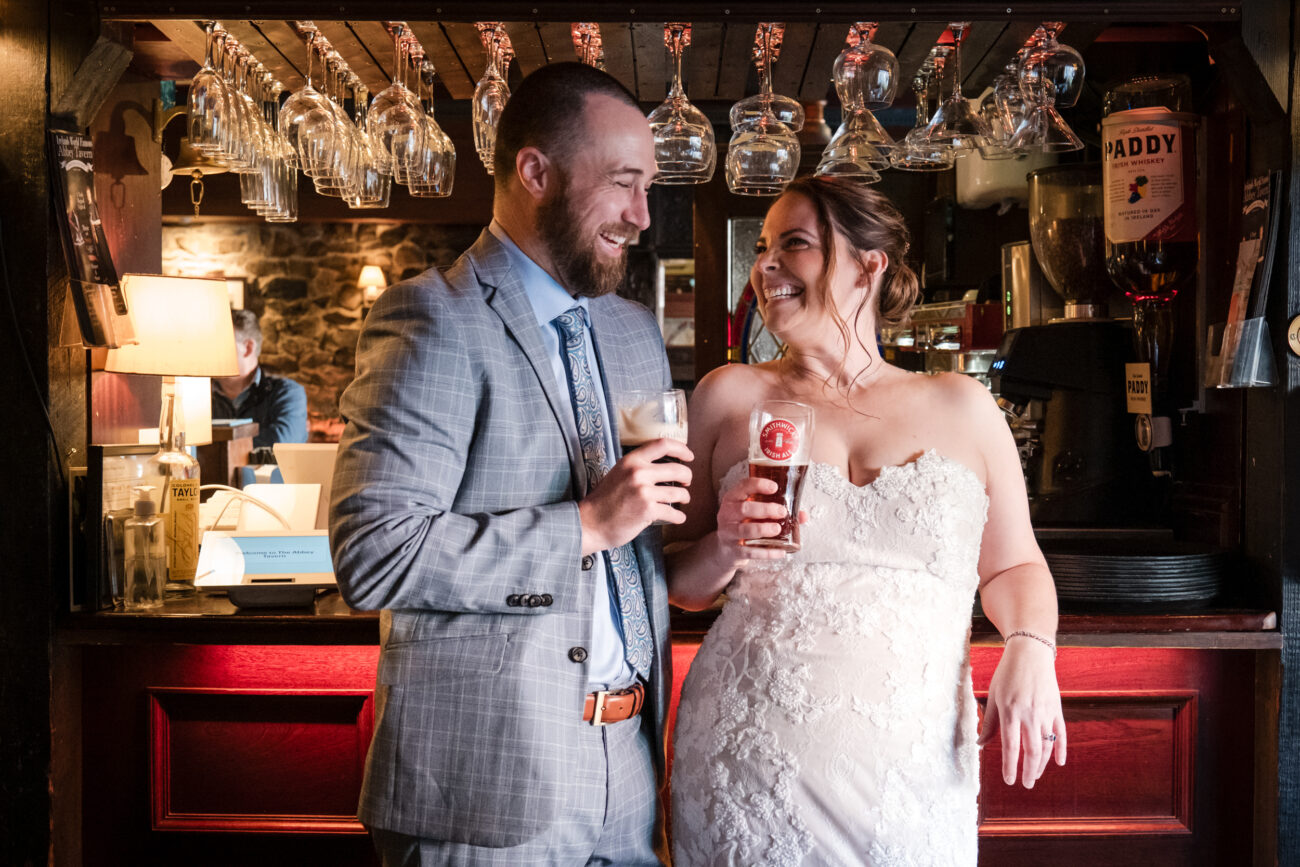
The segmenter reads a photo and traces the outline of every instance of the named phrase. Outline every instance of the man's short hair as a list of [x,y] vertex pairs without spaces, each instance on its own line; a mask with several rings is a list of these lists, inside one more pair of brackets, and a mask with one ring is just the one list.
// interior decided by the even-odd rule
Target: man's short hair
[[231,311],[233,329],[237,344],[249,339],[253,340],[255,345],[254,354],[259,355],[262,347],[263,337],[258,317],[253,311],[245,309],[235,309]]
[[583,112],[588,95],[600,94],[608,96],[640,110],[636,97],[614,77],[605,72],[578,62],[567,61],[545,65],[527,76],[512,94],[501,116],[495,141],[493,169],[496,185],[503,185],[514,176],[517,153],[525,147],[535,147],[553,159],[564,162],[576,144],[583,141]]

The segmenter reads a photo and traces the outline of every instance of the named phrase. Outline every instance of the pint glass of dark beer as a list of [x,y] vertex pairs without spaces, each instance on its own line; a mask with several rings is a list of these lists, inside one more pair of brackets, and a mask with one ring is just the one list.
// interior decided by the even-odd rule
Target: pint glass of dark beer
[[682,389],[665,389],[661,390],[631,390],[618,394],[615,398],[618,422],[617,427],[621,449],[624,454],[654,439],[665,438],[677,439],[684,443],[687,439],[686,395]]
[[[631,390],[620,393],[614,397],[617,410],[617,427],[621,450],[625,455],[636,448],[658,438],[676,439],[684,443],[687,439],[686,397],[683,389],[664,389],[660,390]],[[676,458],[665,456],[655,463],[681,462]],[[681,483],[667,482],[671,486],[682,487]]]
[[813,409],[807,405],[791,401],[763,401],[752,411],[750,419],[749,464],[750,476],[772,479],[779,487],[775,494],[753,495],[752,500],[784,504],[788,514],[781,522],[781,531],[777,536],[746,540],[742,544],[753,547],[771,547],[793,552],[800,549],[798,513],[800,498],[807,472],[811,451],[813,428]]

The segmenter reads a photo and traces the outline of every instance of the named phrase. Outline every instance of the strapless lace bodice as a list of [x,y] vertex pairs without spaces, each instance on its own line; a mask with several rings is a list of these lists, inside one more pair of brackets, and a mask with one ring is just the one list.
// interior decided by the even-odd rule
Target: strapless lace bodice
[[[823,463],[810,464],[801,506],[809,514],[810,522],[801,529],[802,549],[771,568],[781,569],[793,564],[831,563],[856,564],[867,567],[922,571],[952,580],[965,569],[973,569],[978,556],[987,503],[985,490],[975,473],[961,463],[929,450],[910,463],[884,467],[876,479],[865,485],[855,487],[836,466]],[[722,490],[732,486],[748,472],[748,464],[740,461],[723,478]],[[741,589],[754,570],[737,577]]]
[[[832,465],[811,464],[801,503],[811,519],[801,530],[803,549],[780,561],[757,561],[737,574],[727,592],[728,602],[706,638],[686,679],[677,721],[672,785],[675,864],[684,865],[958,865],[975,863],[978,760],[975,742],[976,707],[970,685],[968,642],[980,544],[989,501],[976,474],[959,462],[932,451],[907,464],[885,468],[871,484],[856,487]],[[748,470],[743,462],[727,472],[724,490]]]

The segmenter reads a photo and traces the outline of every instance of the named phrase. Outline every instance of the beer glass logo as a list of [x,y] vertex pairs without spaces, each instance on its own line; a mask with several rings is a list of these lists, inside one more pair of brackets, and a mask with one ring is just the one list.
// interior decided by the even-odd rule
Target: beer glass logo
[[760,434],[759,443],[762,452],[768,459],[776,461],[788,461],[797,451],[799,443],[799,434],[797,428],[790,421],[783,419],[773,419],[763,426]]

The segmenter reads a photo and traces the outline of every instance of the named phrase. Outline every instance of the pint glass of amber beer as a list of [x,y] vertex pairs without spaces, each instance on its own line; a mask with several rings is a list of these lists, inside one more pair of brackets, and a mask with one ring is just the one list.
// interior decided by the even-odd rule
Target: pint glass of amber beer
[[777,536],[744,540],[746,546],[779,548],[792,552],[800,549],[798,513],[801,493],[807,473],[811,451],[813,428],[813,409],[807,405],[791,401],[763,401],[752,411],[750,419],[749,464],[750,476],[772,479],[779,487],[775,494],[755,495],[752,499],[763,502],[781,503],[787,508],[787,515],[781,522],[781,531]]

